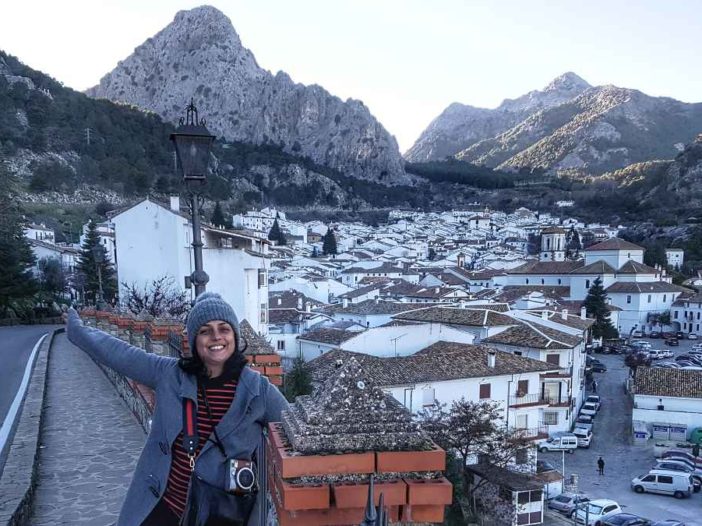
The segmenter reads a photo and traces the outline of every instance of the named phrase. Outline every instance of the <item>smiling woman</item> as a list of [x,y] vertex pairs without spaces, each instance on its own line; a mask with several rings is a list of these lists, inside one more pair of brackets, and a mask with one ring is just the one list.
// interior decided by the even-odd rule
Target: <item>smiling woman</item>
[[[217,293],[200,294],[187,319],[185,326],[192,355],[179,360],[147,353],[101,331],[84,326],[75,310],[69,311],[67,333],[70,340],[96,360],[124,375],[152,388],[157,396],[151,429],[135,472],[117,524],[149,526],[230,524],[251,526],[258,524],[259,515],[256,511],[265,496],[259,490],[255,480],[257,453],[264,425],[278,420],[287,403],[275,386],[246,366],[238,320],[232,308]],[[244,488],[230,482],[242,479],[237,472],[247,470],[255,483]],[[214,501],[220,506],[219,511],[202,517],[203,504]],[[224,508],[229,515],[220,514]]]

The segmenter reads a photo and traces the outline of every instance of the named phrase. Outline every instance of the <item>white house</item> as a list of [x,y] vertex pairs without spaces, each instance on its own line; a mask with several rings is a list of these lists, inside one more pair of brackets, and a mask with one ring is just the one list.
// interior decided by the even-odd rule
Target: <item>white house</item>
[[[185,278],[195,270],[191,242],[192,228],[189,217],[180,212],[178,198],[172,198],[170,208],[153,201],[146,199],[125,210],[116,213],[111,219],[113,224],[117,251],[117,269],[120,297],[125,297],[124,284],[135,284],[140,287],[145,287],[155,279],[165,276],[171,277],[178,289],[185,290]],[[222,230],[203,225],[201,234],[203,242],[203,266],[209,277],[208,290],[217,292],[230,303],[241,319],[246,319],[259,334],[266,334],[268,302],[267,255],[269,242],[240,230],[234,231]]]
[[38,263],[38,261],[44,258],[54,258],[59,260],[64,270],[69,273],[73,273],[78,263],[80,255],[80,250],[69,245],[55,244],[49,242],[28,238],[30,247]]
[[278,291],[295,290],[312,299],[325,304],[333,302],[341,295],[354,289],[333,279],[321,277],[315,278],[295,277],[291,277],[275,283],[271,283],[269,287],[269,291]]
[[29,223],[24,229],[24,236],[28,239],[34,240],[43,241],[47,243],[55,243],[55,234],[53,229],[47,227],[43,224],[39,224]]
[[666,259],[668,266],[679,269],[683,266],[684,260],[684,250],[676,248],[668,248],[664,250],[666,254]]
[[702,292],[698,294],[679,299],[672,305],[670,314],[671,322],[676,331],[681,331],[686,334],[693,334],[702,337]]
[[[114,224],[109,221],[97,223],[96,228],[99,237],[99,241],[104,247],[108,257],[113,264],[116,264],[116,254]],[[81,236],[80,237],[80,242],[81,246],[84,244],[90,223],[86,223],[83,227]]]
[[632,427],[640,429],[642,424],[646,426],[654,439],[667,439],[683,441],[689,438],[690,434],[695,428],[702,427],[702,371],[677,369],[638,367],[633,385],[634,405],[632,416]]

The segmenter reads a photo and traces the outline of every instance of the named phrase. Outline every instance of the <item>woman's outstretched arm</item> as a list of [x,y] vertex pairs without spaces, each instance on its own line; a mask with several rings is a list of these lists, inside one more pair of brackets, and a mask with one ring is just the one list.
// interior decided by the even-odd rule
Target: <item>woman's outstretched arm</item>
[[111,368],[125,376],[154,389],[165,370],[174,365],[175,359],[147,353],[143,350],[133,346],[98,329],[85,326],[76,311],[71,308],[68,313],[66,333],[69,340],[97,361]]

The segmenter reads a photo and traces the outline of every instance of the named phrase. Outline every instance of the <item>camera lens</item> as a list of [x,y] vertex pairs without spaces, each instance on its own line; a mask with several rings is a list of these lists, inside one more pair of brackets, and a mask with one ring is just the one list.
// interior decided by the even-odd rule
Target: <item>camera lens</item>
[[254,484],[255,478],[253,471],[250,468],[246,467],[241,469],[237,472],[237,485],[242,489],[247,490],[252,488]]

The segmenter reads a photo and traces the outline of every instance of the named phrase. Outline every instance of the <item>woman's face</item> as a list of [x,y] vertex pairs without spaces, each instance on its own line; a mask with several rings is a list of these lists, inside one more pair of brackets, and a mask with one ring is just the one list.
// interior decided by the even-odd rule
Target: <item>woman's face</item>
[[223,367],[228,358],[235,352],[236,344],[235,332],[229,323],[221,320],[215,320],[207,323],[199,328],[195,341],[198,354],[207,368],[211,377],[217,377],[222,373]]

